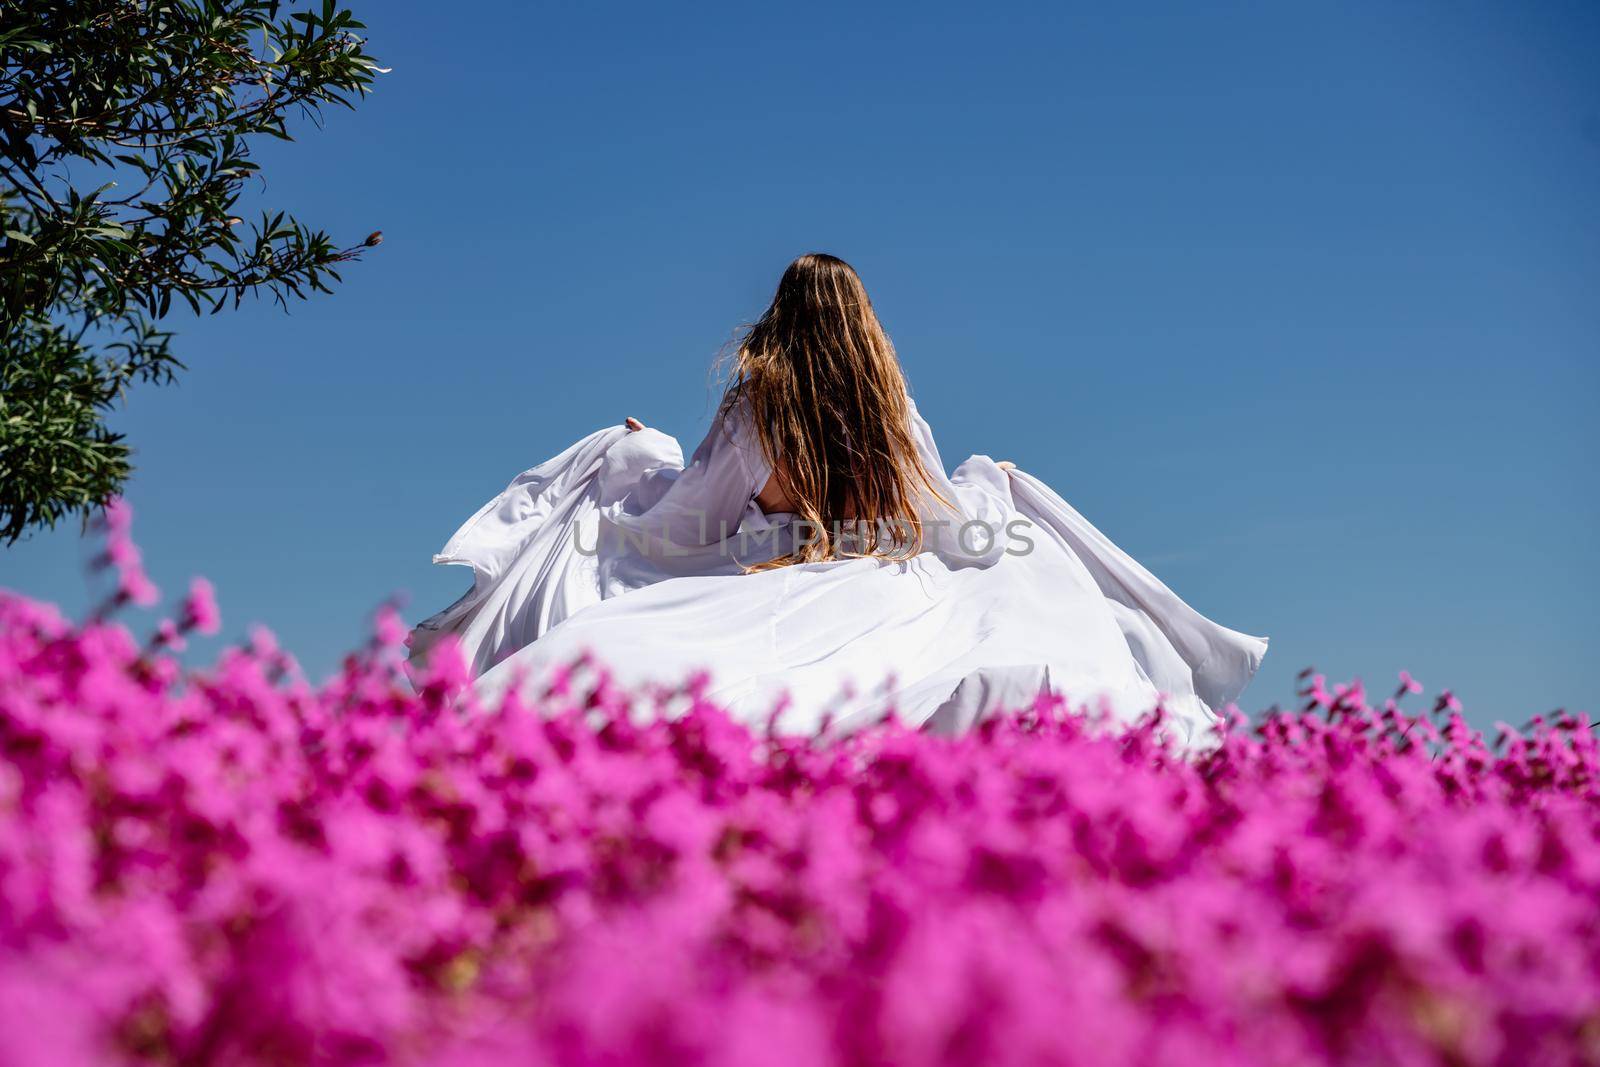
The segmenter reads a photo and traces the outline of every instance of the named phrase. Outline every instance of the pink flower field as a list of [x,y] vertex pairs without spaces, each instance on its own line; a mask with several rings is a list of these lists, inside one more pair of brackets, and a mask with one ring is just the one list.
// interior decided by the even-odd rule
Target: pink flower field
[[1165,750],[1150,727],[1117,738],[1095,733],[1058,702],[1041,703],[959,739],[919,735],[892,722],[845,739],[773,738],[730,722],[693,684],[634,700],[582,663],[537,706],[474,707],[460,662],[444,655],[414,684],[404,676],[398,618],[381,612],[373,641],[319,688],[261,631],[199,671],[174,658],[187,635],[221,625],[209,587],[199,582],[170,620],[128,628],[135,604],[157,600],[127,536],[127,510],[112,509],[106,561],[117,583],[104,609],[79,626],[40,603],[0,593],[0,1034],[0,1064],[352,1064],[771,1065],[1324,1064],[1534,1065],[1600,1062],[1600,757],[1587,720],[1564,717],[1487,737],[1468,727],[1449,694],[1407,711],[1416,684],[1405,676],[1393,700],[1310,680],[1300,710],[1234,722],[1217,752],[1186,761]]

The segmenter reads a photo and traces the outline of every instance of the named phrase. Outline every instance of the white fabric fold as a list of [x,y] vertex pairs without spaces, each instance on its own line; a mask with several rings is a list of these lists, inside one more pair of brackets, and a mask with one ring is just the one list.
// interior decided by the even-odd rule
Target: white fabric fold
[[927,424],[913,408],[915,438],[937,488],[956,511],[927,500],[923,515],[946,523],[930,530],[925,551],[908,560],[848,559],[747,573],[745,567],[791,550],[789,516],[763,515],[753,500],[770,473],[737,413],[717,422],[686,468],[675,440],[652,429],[629,434],[621,425],[597,432],[520,476],[462,526],[434,561],[471,567],[474,586],[453,605],[418,625],[409,644],[419,660],[447,633],[459,637],[484,697],[492,702],[513,685],[539,687],[552,670],[588,653],[626,685],[672,687],[699,671],[709,672],[712,696],[752,726],[775,719],[783,731],[854,730],[891,709],[905,721],[938,731],[963,731],[995,712],[1024,706],[1048,689],[1115,722],[1131,722],[1162,703],[1173,738],[1194,748],[1212,743],[1217,709],[1236,699],[1261,662],[1267,641],[1228,629],[1200,615],[1035,477],[976,455],[946,476]]

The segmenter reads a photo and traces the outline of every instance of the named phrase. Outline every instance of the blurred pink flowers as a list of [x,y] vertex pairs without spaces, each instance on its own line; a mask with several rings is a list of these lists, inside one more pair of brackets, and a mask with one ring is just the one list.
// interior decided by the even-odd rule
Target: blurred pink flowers
[[[921,735],[891,724],[842,740],[778,738],[731,723],[707,698],[703,677],[668,695],[623,694],[596,664],[582,664],[538,707],[475,708],[462,664],[445,654],[412,687],[394,654],[399,618],[380,611],[374,641],[315,689],[263,630],[203,671],[187,672],[168,656],[183,631],[217,626],[210,586],[196,583],[177,621],[144,645],[103,617],[76,628],[48,606],[0,593],[0,1007],[28,1024],[0,1027],[0,1062],[17,1065],[88,1063],[925,1065],[986,1064],[1519,1064],[1592,1062],[1600,1045],[1600,759],[1588,720],[1564,716],[1489,740],[1466,724],[1448,693],[1435,713],[1371,709],[1360,686],[1309,682],[1306,710],[1233,727],[1218,752],[1193,761],[1169,754],[1149,728],[1105,738],[1051,699],[957,739]],[[107,537],[127,536],[126,514],[117,512]]]
[[184,603],[182,621],[179,625],[181,630],[196,630],[203,634],[210,635],[218,632],[221,625],[220,612],[217,606],[213,587],[207,579],[196,578],[191,581],[190,591]]

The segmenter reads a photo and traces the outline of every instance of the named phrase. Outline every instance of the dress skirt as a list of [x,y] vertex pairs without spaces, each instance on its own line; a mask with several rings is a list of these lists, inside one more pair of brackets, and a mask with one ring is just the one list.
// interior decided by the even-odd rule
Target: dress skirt
[[[671,436],[617,426],[596,432],[522,475],[462,526],[433,561],[472,568],[474,584],[456,603],[417,626],[410,639],[413,660],[421,660],[446,634],[456,637],[474,672],[479,696],[493,704],[513,685],[537,691],[557,670],[587,655],[618,683],[639,691],[674,687],[703,672],[707,694],[739,720],[788,732],[850,731],[892,712],[903,722],[956,733],[995,713],[1027,707],[1047,691],[1111,723],[1133,723],[1160,703],[1168,735],[1181,746],[1203,749],[1216,741],[1217,710],[1235,700],[1263,660],[1267,642],[1208,621],[1116,546],[1038,478],[975,455],[941,482],[971,517],[978,508],[990,522],[961,531],[965,553],[945,537],[911,559],[854,558],[749,571],[748,566],[793,544],[793,517],[766,514],[734,492],[735,520],[708,537],[680,537],[686,548],[640,532],[640,517],[661,512],[676,488],[690,493],[681,451]],[[704,444],[690,468],[717,470],[718,454]],[[736,483],[764,480],[765,470],[739,469]],[[938,461],[921,417],[926,461]]]

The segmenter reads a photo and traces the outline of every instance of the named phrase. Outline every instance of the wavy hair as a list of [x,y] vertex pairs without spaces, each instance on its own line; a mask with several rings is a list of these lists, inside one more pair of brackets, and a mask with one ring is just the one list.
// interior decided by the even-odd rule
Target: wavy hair
[[751,570],[864,555],[903,560],[921,551],[925,537],[917,503],[924,493],[949,507],[921,460],[911,430],[906,383],[895,350],[879,322],[860,277],[848,263],[831,255],[813,253],[800,256],[785,270],[769,307],[738,341],[733,370],[721,404],[723,414],[746,402],[761,446],[779,486],[810,533],[795,551]]

